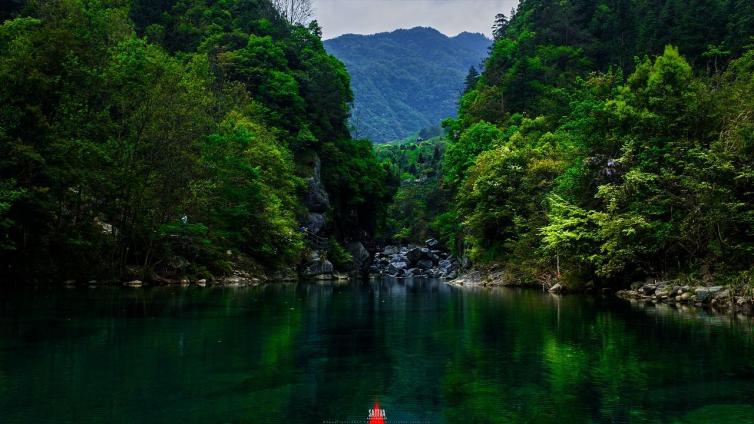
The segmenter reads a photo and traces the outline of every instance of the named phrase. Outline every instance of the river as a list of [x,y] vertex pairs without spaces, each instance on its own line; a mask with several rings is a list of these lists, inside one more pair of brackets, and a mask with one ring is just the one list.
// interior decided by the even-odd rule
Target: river
[[659,307],[640,307],[615,299],[575,295],[559,297],[534,290],[456,288],[437,281],[384,281],[337,283],[279,283],[246,288],[102,288],[5,290],[0,301],[0,423],[309,423],[364,422],[375,401],[385,411],[387,422],[422,423],[522,422],[539,423],[603,422],[626,423],[659,423],[754,422],[754,340],[751,320]]

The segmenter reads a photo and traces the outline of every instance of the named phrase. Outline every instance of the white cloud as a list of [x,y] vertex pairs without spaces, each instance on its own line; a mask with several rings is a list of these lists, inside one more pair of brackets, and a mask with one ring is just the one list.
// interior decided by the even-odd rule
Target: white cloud
[[519,0],[314,0],[315,17],[323,29],[323,35],[326,40],[346,33],[368,34],[418,26],[430,26],[447,35],[455,35],[463,31],[480,32],[490,36],[492,23],[495,15],[501,12],[509,15],[511,8],[516,6]]

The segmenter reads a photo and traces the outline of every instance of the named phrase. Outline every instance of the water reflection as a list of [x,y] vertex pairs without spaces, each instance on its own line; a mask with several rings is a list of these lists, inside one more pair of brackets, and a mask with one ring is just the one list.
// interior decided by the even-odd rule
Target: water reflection
[[560,297],[529,290],[457,288],[429,280],[376,280],[344,283],[274,284],[240,289],[194,288],[43,290],[11,293],[0,302],[0,415],[4,422],[161,422],[316,422],[364,418],[376,399],[387,412],[388,419],[459,423],[478,422],[711,422],[748,422],[754,415],[754,355],[751,321],[596,298],[573,296]]

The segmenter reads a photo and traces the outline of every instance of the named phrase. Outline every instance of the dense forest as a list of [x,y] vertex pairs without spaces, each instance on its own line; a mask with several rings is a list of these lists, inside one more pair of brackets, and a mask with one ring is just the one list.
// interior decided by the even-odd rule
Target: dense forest
[[491,41],[482,34],[465,32],[453,37],[449,37],[432,28],[418,27],[368,35],[347,34],[324,42],[326,50],[345,63],[352,80],[354,99],[353,115],[350,122],[354,136],[364,137],[376,142],[385,142],[404,138],[424,128],[438,125],[442,119],[456,114],[457,101],[462,91],[464,77],[471,66],[477,67],[486,55]]
[[288,268],[300,262],[309,234],[330,236],[332,249],[343,254],[340,242],[370,237],[386,208],[394,178],[375,158],[370,141],[351,140],[347,125],[352,95],[345,66],[324,50],[317,21],[304,25],[281,13],[267,0],[70,0],[28,1],[3,2],[0,31],[0,220],[0,261],[3,279],[43,281],[50,280],[143,277],[199,278],[228,273],[237,266],[265,269]]
[[699,281],[717,280],[750,285],[754,276],[754,106],[754,2],[739,0],[620,0],[523,0],[510,17],[500,14],[495,18],[495,40],[481,75],[470,73],[457,118],[443,122],[449,136],[442,165],[444,186],[456,193],[451,206],[434,214],[444,218],[434,224],[445,243],[470,256],[477,264],[502,263],[511,282],[560,281],[574,285],[588,280],[617,285],[649,277],[683,276]]
[[390,165],[390,174],[399,176],[400,184],[390,205],[387,210],[385,221],[378,234],[380,241],[406,244],[414,242],[421,243],[436,234],[440,227],[439,216],[452,200],[452,191],[444,187],[442,176],[442,166],[446,140],[444,134],[426,139],[416,134],[403,140],[378,145],[375,149],[378,159]]

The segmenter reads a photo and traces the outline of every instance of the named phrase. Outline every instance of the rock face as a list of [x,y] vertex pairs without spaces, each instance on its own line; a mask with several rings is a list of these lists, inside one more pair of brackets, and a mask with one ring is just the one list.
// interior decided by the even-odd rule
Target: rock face
[[446,278],[451,279],[456,277],[459,267],[459,262],[451,255],[438,249],[439,243],[433,239],[428,239],[425,247],[413,245],[405,246],[400,248],[392,245],[385,246],[381,251],[376,253],[374,260],[369,268],[370,273],[389,276],[397,278]]
[[319,234],[324,228],[326,223],[326,219],[323,213],[312,212],[308,214],[306,226],[307,231],[313,234]]
[[355,241],[356,242],[351,242],[346,245],[346,250],[352,255],[354,262],[354,267],[356,271],[363,272],[367,271],[370,264],[370,254],[361,242]]
[[324,275],[331,275],[334,271],[334,267],[331,262],[323,258],[316,252],[311,252],[303,266],[302,274],[307,277],[316,277]]
[[320,214],[327,211],[330,207],[329,197],[321,181],[321,163],[319,157],[315,155],[314,158],[313,175],[307,179],[307,190],[305,198],[305,204],[309,211]]

